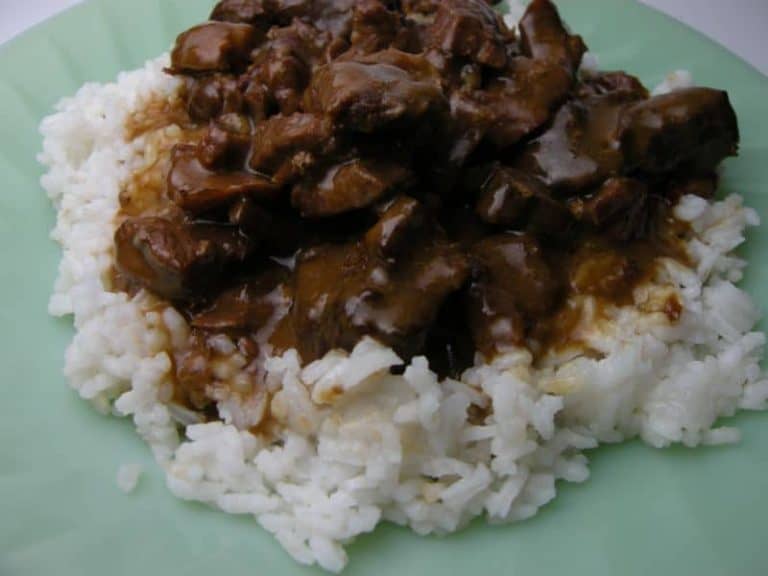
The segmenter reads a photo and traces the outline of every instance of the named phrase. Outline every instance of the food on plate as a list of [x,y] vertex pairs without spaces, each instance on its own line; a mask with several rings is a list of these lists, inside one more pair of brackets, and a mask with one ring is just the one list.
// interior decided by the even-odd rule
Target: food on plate
[[54,315],[74,314],[77,333],[67,353],[66,371],[75,389],[101,409],[131,416],[167,473],[169,487],[177,496],[210,503],[228,512],[252,514],[299,561],[337,572],[348,562],[343,545],[385,520],[408,525],[419,533],[452,532],[480,514],[495,522],[526,519],[555,496],[555,480],[582,481],[588,477],[585,449],[637,436],[656,447],[734,442],[739,431],[715,422],[739,409],[764,409],[768,387],[759,367],[765,336],[753,329],[759,315],[749,296],[736,287],[746,264],[732,253],[759,218],[735,195],[717,199],[720,164],[738,152],[739,128],[727,91],[689,85],[650,91],[627,72],[590,69],[583,64],[587,44],[567,28],[550,0],[532,0],[518,22],[484,0],[222,0],[208,21],[179,34],[171,53],[107,86],[88,85],[43,122],[45,185],[59,213],[54,236],[63,246],[61,269],[50,308]]

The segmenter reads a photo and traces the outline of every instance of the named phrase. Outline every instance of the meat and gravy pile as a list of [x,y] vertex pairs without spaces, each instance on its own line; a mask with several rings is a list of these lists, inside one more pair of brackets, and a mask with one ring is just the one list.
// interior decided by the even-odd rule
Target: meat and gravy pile
[[[183,78],[182,109],[161,111],[184,128],[185,138],[170,151],[161,191],[150,194],[139,186],[122,196],[121,223],[115,235],[115,286],[130,293],[143,288],[174,305],[192,325],[195,346],[174,358],[178,396],[188,407],[205,412],[214,402],[205,392],[209,338],[224,333],[252,363],[247,367],[258,379],[260,357],[296,348],[306,364],[335,348],[350,349],[365,335],[392,347],[403,359],[426,354],[434,371],[454,376],[472,364],[477,352],[488,359],[512,346],[526,346],[537,356],[568,342],[578,311],[568,304],[574,295],[590,295],[602,305],[632,304],[632,288],[650,274],[657,257],[687,258],[680,242],[686,230],[671,217],[671,207],[682,194],[714,195],[717,164],[737,151],[739,135],[735,115],[725,91],[692,87],[652,98],[638,79],[623,72],[582,73],[579,69],[586,46],[580,37],[569,33],[550,0],[533,0],[515,31],[485,0],[222,0],[207,21],[178,36],[168,72]],[[680,313],[679,302],[668,302],[670,322]]]

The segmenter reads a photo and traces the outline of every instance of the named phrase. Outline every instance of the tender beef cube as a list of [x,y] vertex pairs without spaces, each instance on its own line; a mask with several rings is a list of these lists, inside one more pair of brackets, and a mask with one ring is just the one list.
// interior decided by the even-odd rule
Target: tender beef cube
[[607,180],[592,194],[586,197],[573,200],[570,205],[572,211],[576,218],[600,230],[608,232],[610,236],[624,241],[642,237],[646,231],[648,220],[648,186],[643,182],[635,179],[619,177],[615,177]]
[[417,246],[404,262],[393,258],[385,270],[386,281],[379,276],[381,269],[372,268],[361,290],[348,293],[344,306],[344,311],[351,326],[363,334],[370,334],[408,358],[422,349],[425,336],[446,298],[464,285],[469,273],[468,261],[456,245],[435,243]]
[[[438,81],[431,76],[433,72],[430,65],[423,57],[390,50],[387,54],[374,54],[366,61],[336,61],[317,70],[312,80],[309,91],[310,106],[314,110],[326,114],[341,127],[356,132],[371,133],[399,119],[415,120],[423,116],[429,111],[443,107],[445,103]],[[398,62],[397,66],[377,59]]]
[[115,233],[116,259],[117,268],[125,277],[163,297],[174,300],[198,297],[217,283],[222,272],[229,265],[244,261],[252,249],[251,243],[232,226],[213,224],[187,224],[182,220],[157,217],[144,217],[125,220]]
[[246,23],[254,25],[258,25],[268,20],[268,12],[265,6],[270,0],[221,0],[214,8],[210,16],[210,20],[240,23]]
[[402,19],[400,14],[390,9],[380,0],[360,0],[355,6],[352,22],[352,29],[350,39],[350,50],[341,57],[345,59],[352,59],[356,56],[375,53],[391,47],[409,53],[421,53],[421,39],[417,27],[407,20]]
[[520,57],[512,60],[508,69],[504,74],[490,80],[487,89],[481,91],[455,92],[451,99],[451,114],[459,127],[467,126],[469,131],[478,130],[499,148],[506,148],[515,144],[545,124],[570,91],[572,82],[566,71],[560,66]]
[[242,167],[251,145],[251,128],[250,121],[245,116],[237,114],[226,114],[211,122],[206,133],[201,142],[198,151],[201,162],[208,168],[237,168]]
[[532,58],[556,62],[565,67],[573,74],[578,70],[586,47],[581,37],[570,34],[563,23],[555,6],[550,0],[533,0],[529,5],[519,24],[522,53]]
[[527,325],[553,310],[560,301],[563,287],[562,282],[544,258],[541,247],[531,235],[504,234],[486,238],[474,246],[472,252],[474,271],[468,299],[468,321],[477,349],[489,358],[506,347],[523,344],[526,333]]
[[553,236],[566,235],[570,230],[573,221],[566,207],[556,200],[552,198],[547,188],[535,177],[512,168],[496,165],[489,169],[479,189],[476,211],[482,220],[490,224],[498,225],[527,230],[534,233]]
[[405,356],[410,356],[419,350],[428,329],[446,297],[464,284],[468,270],[466,259],[455,246],[430,242],[416,247],[406,259],[389,262],[381,260],[362,244],[317,247],[303,253],[298,258],[295,275],[295,302],[293,313],[295,332],[304,336],[299,343],[302,360],[309,361],[336,347],[349,348],[365,335],[369,335],[392,347]]
[[192,120],[204,122],[223,114],[234,113],[240,113],[243,108],[243,96],[239,90],[235,79],[224,75],[216,74],[208,76],[194,78],[187,81],[186,102],[187,110]]
[[401,27],[400,18],[395,12],[389,11],[383,3],[378,0],[360,0],[354,7],[352,23],[351,46],[356,54],[368,54],[383,50],[389,47],[398,35]]
[[242,93],[244,105],[253,121],[257,124],[262,122],[275,112],[276,105],[273,96],[268,88],[257,78],[253,78],[245,81],[245,88]]
[[294,305],[292,311],[294,331],[302,336],[298,343],[298,348],[302,361],[306,363],[318,358],[335,347],[353,347],[359,338],[358,332],[347,333],[348,329],[344,322],[343,309],[343,290],[351,285],[356,276],[367,264],[366,254],[353,245],[329,245],[313,247],[303,250],[297,256],[294,274]]
[[578,85],[576,96],[582,100],[591,96],[599,96],[607,94],[620,94],[625,96],[631,100],[643,100],[649,97],[648,91],[637,77],[633,76],[621,71],[615,71],[611,72],[600,72],[589,75]]
[[297,113],[289,116],[273,116],[256,127],[253,145],[249,162],[251,168],[256,171],[271,175],[276,182],[283,184],[291,182],[301,176],[315,165],[318,156],[325,156],[333,150],[336,144],[331,125],[323,118],[317,115]]
[[244,67],[248,60],[249,55],[257,40],[254,28],[247,24],[223,22],[209,22],[189,29],[177,38],[171,57],[172,64],[171,68],[175,73],[223,72],[236,71]]
[[[255,277],[240,282],[218,294],[211,304],[203,310],[194,314],[190,322],[193,327],[209,331],[238,330],[251,330],[256,332],[275,325],[288,315],[292,301],[289,276],[286,270],[278,268],[274,270],[268,270]],[[262,338],[266,340],[266,334],[261,334]]]
[[303,93],[308,84],[312,66],[325,59],[324,52],[330,40],[329,35],[320,32],[307,23],[297,20],[287,27],[281,28],[272,28],[267,35],[267,42],[252,56],[253,64],[244,77],[247,87],[246,101],[256,109],[254,116],[261,118],[266,115],[265,111],[275,106],[281,114],[288,115],[300,110]]
[[637,170],[653,174],[665,173],[680,169],[695,173],[710,173],[726,157],[735,155],[738,149],[739,133],[736,116],[726,92],[705,88],[689,88],[654,97],[636,104],[627,111],[621,141],[628,170]]
[[443,0],[439,5],[434,21],[427,32],[431,46],[452,57],[467,59],[490,68],[501,69],[507,65],[507,51],[505,43],[513,38],[500,16],[482,0]]
[[228,215],[230,222],[238,226],[242,233],[254,242],[268,249],[270,255],[282,257],[294,255],[304,237],[305,224],[290,207],[276,206],[266,206],[251,197],[243,196],[235,201],[230,208]]
[[560,109],[549,129],[527,146],[515,161],[515,167],[533,173],[558,195],[571,195],[598,185],[605,179],[622,171],[624,159],[620,148],[621,119],[627,104],[625,96],[618,94],[609,94],[569,102]]
[[177,145],[172,152],[172,166],[168,176],[167,184],[170,197],[179,206],[189,212],[197,214],[225,205],[242,195],[249,195],[264,200],[274,200],[279,194],[280,190],[278,186],[265,176],[244,171],[227,172],[213,171],[205,167],[200,158],[197,147],[192,145]]
[[409,197],[403,196],[395,199],[386,205],[377,223],[366,233],[364,240],[368,249],[385,258],[392,258],[396,257],[417,241],[424,230],[427,220],[424,208],[419,202]]
[[398,162],[383,160],[357,158],[332,166],[324,171],[316,178],[311,178],[294,186],[292,194],[292,202],[304,218],[326,217],[369,206],[409,180],[411,172]]
[[349,33],[351,17],[356,0],[269,0],[270,11],[279,25],[284,26],[289,24],[296,19],[301,19],[312,24],[320,30],[328,32],[334,36],[342,36]]

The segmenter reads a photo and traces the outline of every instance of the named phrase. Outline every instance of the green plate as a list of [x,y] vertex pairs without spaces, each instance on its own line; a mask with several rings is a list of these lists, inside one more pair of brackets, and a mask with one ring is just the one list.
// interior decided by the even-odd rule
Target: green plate
[[[88,80],[106,81],[167,49],[177,33],[205,17],[213,0],[94,0],[80,6],[40,26],[0,49],[0,363],[5,373],[0,386],[0,574],[76,576],[182,574],[186,576],[320,574],[319,570],[300,567],[249,517],[236,517],[175,499],[165,488],[162,474],[128,422],[100,416],[68,389],[62,374],[64,350],[73,333],[69,322],[50,319],[45,312],[60,253],[47,236],[55,215],[37,182],[42,171],[34,159],[42,144],[36,128],[55,102]],[[559,485],[560,496],[533,519],[517,525],[489,527],[479,520],[462,533],[442,538],[417,536],[406,529],[384,526],[352,545],[347,575],[550,575],[767,575],[768,555],[764,529],[768,515],[768,417],[747,413],[732,420],[743,432],[743,442],[737,447],[654,450],[636,443],[600,449],[590,453],[592,477],[585,485]],[[566,19],[584,37],[605,68],[628,68],[652,86],[670,69],[689,68],[699,84],[728,88],[742,123],[743,143],[740,157],[727,163],[724,182],[725,191],[742,193],[762,215],[768,203],[768,80],[733,56],[692,31],[630,0],[572,0],[560,2]],[[768,301],[768,229],[754,231],[745,253],[753,260],[746,287],[764,306]],[[141,463],[146,471],[135,494],[123,495],[115,484],[116,469],[123,462]]]

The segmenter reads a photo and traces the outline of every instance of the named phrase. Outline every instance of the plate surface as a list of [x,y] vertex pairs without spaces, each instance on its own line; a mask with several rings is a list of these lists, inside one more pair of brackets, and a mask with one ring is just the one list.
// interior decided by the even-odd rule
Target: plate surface
[[[62,373],[63,353],[73,332],[69,321],[49,318],[45,312],[60,253],[47,236],[55,214],[38,184],[41,169],[34,160],[41,145],[36,125],[59,98],[72,94],[85,80],[106,81],[167,49],[178,32],[205,18],[213,0],[92,0],[40,26],[0,49],[0,364],[6,373],[0,388],[0,575],[53,575],[66,576],[183,574],[187,576],[320,574],[320,570],[301,568],[254,522],[175,499],[165,488],[162,474],[128,422],[100,416],[68,389]],[[592,477],[585,485],[559,485],[559,497],[533,519],[517,525],[490,527],[479,521],[461,533],[445,538],[415,536],[408,530],[386,525],[352,545],[347,575],[550,575],[755,575],[768,573],[768,552],[764,530],[768,509],[768,416],[744,413],[731,421],[744,432],[738,447],[654,450],[636,443],[599,449],[590,453]],[[626,68],[654,86],[668,70],[689,68],[698,83],[728,89],[740,119],[743,138],[740,158],[727,162],[723,184],[726,192],[740,192],[762,216],[768,203],[768,80],[726,51],[683,26],[629,0],[565,0],[560,3],[565,18],[599,56],[603,68]],[[768,228],[753,232],[744,253],[753,261],[745,287],[764,307],[768,302]],[[124,496],[115,485],[116,470],[124,462],[142,463],[145,472],[137,492]]]

